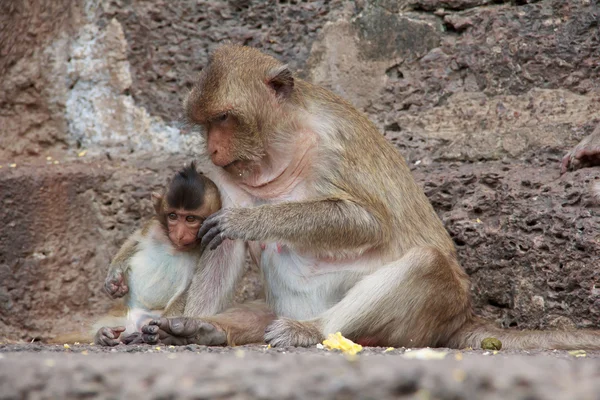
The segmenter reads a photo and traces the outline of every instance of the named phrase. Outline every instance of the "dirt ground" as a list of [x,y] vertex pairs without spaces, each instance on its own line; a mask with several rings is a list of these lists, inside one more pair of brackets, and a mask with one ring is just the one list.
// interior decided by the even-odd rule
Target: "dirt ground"
[[460,351],[437,349],[448,352],[444,359],[424,360],[406,359],[411,351],[404,349],[365,348],[355,359],[328,350],[291,348],[276,349],[265,346],[244,346],[233,348],[197,346],[165,347],[142,345],[103,348],[87,345],[74,345],[67,349],[60,345],[49,346],[34,344],[0,345],[0,399],[82,399],[86,398],[205,399],[347,399],[351,398],[372,399],[597,399],[600,387],[600,352],[587,352],[584,356],[576,357],[564,351],[530,352],[500,351],[496,353],[480,350]]

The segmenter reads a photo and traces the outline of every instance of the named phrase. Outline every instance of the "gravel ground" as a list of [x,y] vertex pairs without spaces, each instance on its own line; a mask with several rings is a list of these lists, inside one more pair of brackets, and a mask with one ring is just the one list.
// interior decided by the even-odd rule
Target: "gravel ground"
[[243,399],[247,398],[280,399],[501,399],[600,399],[600,352],[588,352],[578,358],[564,351],[500,352],[438,350],[448,352],[444,359],[417,360],[405,358],[411,351],[401,349],[367,348],[354,359],[327,350],[290,348],[276,349],[263,346],[244,346],[233,348],[197,346],[172,347],[140,346],[120,346],[110,349],[87,345],[60,346],[0,344],[0,399],[93,398],[126,398],[165,399],[179,398],[208,399]]

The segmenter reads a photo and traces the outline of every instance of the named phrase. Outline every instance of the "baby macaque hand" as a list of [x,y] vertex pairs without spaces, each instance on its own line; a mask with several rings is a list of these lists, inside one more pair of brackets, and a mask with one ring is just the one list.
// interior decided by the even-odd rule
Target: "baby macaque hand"
[[111,298],[119,298],[125,296],[129,291],[128,285],[125,280],[125,276],[122,270],[116,268],[116,270],[109,272],[104,284],[104,288],[105,290]]

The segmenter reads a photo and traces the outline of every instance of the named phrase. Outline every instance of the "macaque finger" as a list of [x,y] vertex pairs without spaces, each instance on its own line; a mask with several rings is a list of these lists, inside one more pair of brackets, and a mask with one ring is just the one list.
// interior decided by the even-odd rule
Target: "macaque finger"
[[561,164],[561,175],[567,172],[569,166],[570,160],[570,154],[566,154],[562,159]]
[[[206,233],[203,237],[200,245],[202,249],[206,249],[208,246],[211,250],[215,248],[216,248],[216,246],[212,246],[214,238],[219,238],[221,233],[221,229],[219,226],[215,226]],[[210,248],[209,244],[211,245]],[[222,243],[222,238],[221,241]]]
[[199,239],[204,237],[210,230],[219,224],[219,222],[218,218],[220,214],[220,210],[210,216],[204,221],[199,230],[197,236]]
[[224,240],[223,233],[221,233],[215,237],[210,243],[210,250],[215,250],[223,241]]

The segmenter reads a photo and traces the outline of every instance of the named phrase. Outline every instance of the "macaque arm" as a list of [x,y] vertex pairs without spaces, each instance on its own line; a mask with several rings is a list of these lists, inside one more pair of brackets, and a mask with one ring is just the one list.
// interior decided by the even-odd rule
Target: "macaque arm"
[[139,241],[138,239],[140,230],[132,235],[127,239],[111,262],[105,281],[104,288],[108,295],[114,298],[124,297],[129,291],[126,273],[130,266],[130,260],[137,251]]
[[[202,245],[207,245],[220,237],[239,238],[245,240],[281,242],[300,247],[324,251],[373,248],[386,243],[389,230],[383,218],[352,200],[330,198],[328,199],[263,205],[251,208],[226,209],[210,217],[201,228],[199,235],[204,236]],[[214,248],[215,241],[209,247]]]
[[186,291],[182,291],[182,292],[178,294],[172,302],[168,304],[165,310],[162,315],[166,317],[171,316],[178,316],[183,315],[185,309],[186,303],[186,298],[187,294]]
[[115,256],[112,260],[110,265],[108,275],[110,275],[118,269],[122,272],[126,272],[129,267],[129,261],[137,251],[137,247],[139,243],[138,236],[139,231],[129,237],[123,244]]
[[205,251],[199,261],[199,265],[190,285],[187,295],[184,316],[193,317],[200,317],[213,315],[226,309],[232,300],[235,288],[244,271],[246,256],[246,247],[244,242],[238,241],[226,241],[221,247],[214,251]]

